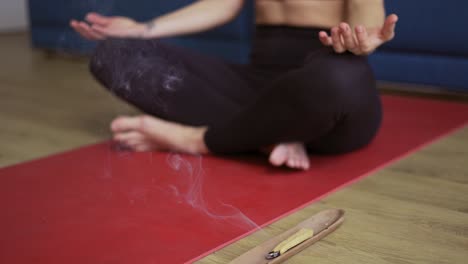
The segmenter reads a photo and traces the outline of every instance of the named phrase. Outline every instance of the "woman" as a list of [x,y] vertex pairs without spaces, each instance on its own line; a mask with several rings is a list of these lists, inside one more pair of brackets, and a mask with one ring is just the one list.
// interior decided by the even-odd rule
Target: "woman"
[[86,39],[102,40],[91,60],[91,71],[98,80],[111,91],[148,114],[134,117],[119,117],[111,123],[114,139],[136,151],[171,150],[195,154],[218,153],[234,153],[260,150],[269,152],[269,162],[275,166],[286,166],[297,169],[309,169],[308,152],[333,154],[344,153],[358,149],[368,144],[376,134],[381,122],[381,107],[374,78],[365,57],[378,47],[393,38],[395,26],[398,19],[396,15],[385,16],[383,0],[256,0],[256,31],[249,65],[230,65],[220,60],[160,42],[158,38],[201,32],[224,24],[235,18],[245,0],[202,0],[143,24],[125,17],[107,17],[94,13],[87,14],[86,22],[72,20],[70,25]]

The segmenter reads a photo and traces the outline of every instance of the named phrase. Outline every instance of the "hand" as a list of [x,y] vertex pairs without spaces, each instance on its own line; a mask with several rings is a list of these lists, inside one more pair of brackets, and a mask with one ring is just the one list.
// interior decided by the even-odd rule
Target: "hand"
[[357,55],[367,55],[373,52],[379,46],[393,39],[395,34],[395,28],[398,18],[394,13],[386,18],[383,26],[378,28],[367,29],[361,25],[355,27],[355,34],[353,34],[352,30],[347,23],[342,23],[338,26],[332,28],[330,37],[324,30],[319,33],[319,40],[326,46],[332,46],[336,53],[341,53],[349,51]]
[[141,37],[145,31],[145,25],[137,22],[129,18],[125,17],[109,17],[100,15],[96,13],[90,13],[86,15],[85,19],[88,23],[81,21],[71,20],[69,25],[83,37],[89,40],[102,40],[109,37],[131,37],[135,38],[137,37]]

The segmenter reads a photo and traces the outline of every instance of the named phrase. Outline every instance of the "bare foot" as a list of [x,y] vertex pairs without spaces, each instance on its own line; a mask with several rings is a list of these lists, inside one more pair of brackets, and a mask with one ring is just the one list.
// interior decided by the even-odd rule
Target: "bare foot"
[[208,150],[204,143],[203,138],[206,128],[204,127],[190,127],[167,121],[154,117],[146,115],[132,117],[124,116],[116,118],[111,124],[111,129],[115,135],[113,139],[135,151],[166,150],[178,151],[193,154],[201,154],[208,153]]
[[[111,129],[115,135],[113,139],[135,151],[166,150],[176,151],[193,154],[204,154],[209,152],[204,142],[203,137],[207,127],[192,127],[170,122],[154,117],[146,115],[132,117],[124,116],[116,118],[111,124]],[[299,142],[281,143],[274,147],[270,154],[269,160],[272,165],[277,166],[285,165],[294,169],[298,169],[307,170],[310,166],[308,157],[304,145]]]
[[310,168],[310,164],[304,144],[300,142],[290,142],[288,143],[282,143],[274,147],[270,154],[269,160],[272,165],[276,166],[280,166],[285,165],[291,168],[295,169],[299,169],[306,170]]

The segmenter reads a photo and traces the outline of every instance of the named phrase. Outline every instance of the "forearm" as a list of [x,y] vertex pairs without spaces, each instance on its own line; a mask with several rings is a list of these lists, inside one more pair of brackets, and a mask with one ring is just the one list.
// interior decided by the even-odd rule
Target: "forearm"
[[346,7],[347,21],[353,28],[358,25],[362,25],[368,28],[373,28],[382,26],[385,19],[385,15],[384,0],[346,0]]
[[243,0],[201,0],[194,3],[170,13],[151,20],[144,25],[142,37],[145,38],[154,38],[167,37],[195,33],[205,31],[227,23],[235,17],[242,8]]

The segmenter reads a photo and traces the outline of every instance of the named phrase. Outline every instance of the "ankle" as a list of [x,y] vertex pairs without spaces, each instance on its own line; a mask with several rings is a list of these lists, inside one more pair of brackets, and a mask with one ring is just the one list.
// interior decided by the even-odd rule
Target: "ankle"
[[186,138],[187,139],[186,144],[187,149],[189,153],[194,154],[206,154],[210,153],[204,141],[204,136],[208,128],[204,127],[192,127],[188,129],[188,134]]

